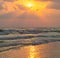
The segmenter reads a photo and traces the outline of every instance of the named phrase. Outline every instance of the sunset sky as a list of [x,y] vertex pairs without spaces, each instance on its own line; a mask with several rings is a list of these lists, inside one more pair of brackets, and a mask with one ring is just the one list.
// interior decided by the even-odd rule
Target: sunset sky
[[60,27],[60,0],[0,0],[0,27]]

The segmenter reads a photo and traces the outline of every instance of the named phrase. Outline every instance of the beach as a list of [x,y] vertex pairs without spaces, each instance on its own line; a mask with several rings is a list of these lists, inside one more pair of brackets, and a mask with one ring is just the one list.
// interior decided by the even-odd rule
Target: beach
[[52,43],[45,44],[37,45],[33,45],[20,47],[17,49],[12,49],[4,52],[0,52],[0,58],[60,58],[60,42],[56,42]]

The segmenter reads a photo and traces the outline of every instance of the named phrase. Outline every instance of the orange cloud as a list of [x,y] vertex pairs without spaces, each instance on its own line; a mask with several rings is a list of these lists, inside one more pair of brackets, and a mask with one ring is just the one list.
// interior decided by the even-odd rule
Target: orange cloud
[[[26,1],[20,0],[0,0],[0,26],[9,26],[7,25],[12,26],[12,25],[15,26],[15,25],[19,26],[20,24],[26,26],[49,26],[53,25],[54,27],[53,23],[54,24],[57,26],[60,21],[59,18],[60,20],[60,7],[59,6],[60,4],[56,4],[59,3],[60,0],[56,1],[58,0],[48,0],[50,1],[46,0],[24,0]],[[29,1],[33,3],[34,5],[34,7],[30,8],[25,5],[27,1]]]

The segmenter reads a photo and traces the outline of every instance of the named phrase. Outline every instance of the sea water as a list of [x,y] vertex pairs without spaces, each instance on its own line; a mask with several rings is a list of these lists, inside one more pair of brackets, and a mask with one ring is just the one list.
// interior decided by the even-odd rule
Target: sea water
[[60,58],[60,28],[22,28],[18,29],[1,29],[0,32],[0,58]]

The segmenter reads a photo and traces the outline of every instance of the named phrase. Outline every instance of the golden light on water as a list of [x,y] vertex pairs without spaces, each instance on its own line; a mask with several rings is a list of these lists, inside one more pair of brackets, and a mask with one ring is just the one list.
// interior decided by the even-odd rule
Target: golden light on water
[[28,58],[39,58],[40,57],[38,51],[37,53],[37,48],[34,46],[30,46],[29,51],[29,53]]
[[31,48],[30,49],[29,58],[35,58],[35,52],[34,54],[35,50],[34,46],[30,46]]
[[[36,46],[25,46],[25,47],[21,47],[20,49],[17,49],[17,50],[9,50],[9,51],[7,51],[7,52],[3,53],[3,56],[7,57],[8,58],[10,57],[10,58],[53,58],[53,56],[52,57],[50,57],[49,52],[51,55],[53,54],[51,50],[51,53],[50,53],[51,48],[54,46],[52,44],[49,44],[49,45],[48,44],[44,44],[44,45],[36,45]],[[1,58],[1,55],[0,55],[0,58]],[[56,58],[59,58],[59,57],[56,57]],[[55,47],[54,47],[55,48]],[[54,52],[55,53],[55,52]],[[55,57],[54,57],[55,58]]]

